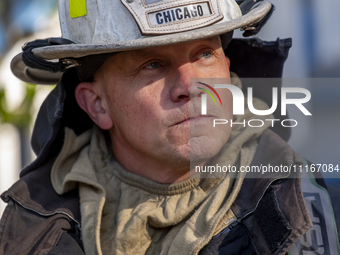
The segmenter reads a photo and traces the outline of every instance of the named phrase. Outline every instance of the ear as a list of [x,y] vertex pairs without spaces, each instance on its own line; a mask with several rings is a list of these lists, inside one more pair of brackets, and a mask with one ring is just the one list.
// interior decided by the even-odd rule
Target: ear
[[89,116],[93,121],[96,124],[102,129],[107,130],[113,126],[113,122],[110,116],[104,106],[104,102],[99,93],[98,89],[93,82],[81,82],[76,88],[75,93],[75,97],[78,104]]
[[230,68],[230,59],[226,56],[225,56],[228,67],[229,70]]

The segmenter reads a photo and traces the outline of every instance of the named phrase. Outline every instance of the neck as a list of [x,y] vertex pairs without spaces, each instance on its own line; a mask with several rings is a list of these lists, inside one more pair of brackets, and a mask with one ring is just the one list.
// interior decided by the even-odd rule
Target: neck
[[185,180],[190,177],[190,163],[187,164],[187,166],[171,165],[171,166],[167,164],[162,162],[158,162],[147,158],[142,155],[134,155],[121,150],[114,150],[114,154],[117,161],[123,166],[126,171],[145,177],[155,182],[167,184],[180,182]]
[[180,182],[190,178],[190,162],[186,162],[178,163],[179,161],[175,163],[164,161],[157,160],[149,156],[151,155],[146,155],[129,147],[129,146],[117,143],[117,140],[111,139],[112,146],[114,155],[117,161],[123,166],[126,171],[142,176],[158,183],[170,184]]

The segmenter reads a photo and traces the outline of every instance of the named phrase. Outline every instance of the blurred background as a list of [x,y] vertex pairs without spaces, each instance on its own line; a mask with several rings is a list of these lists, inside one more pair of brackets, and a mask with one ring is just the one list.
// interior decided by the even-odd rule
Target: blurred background
[[[290,118],[300,120],[298,126],[293,129],[289,143],[299,154],[315,163],[340,164],[340,99],[340,86],[335,78],[340,78],[340,16],[338,12],[340,5],[340,0],[272,0],[271,2],[276,6],[276,10],[269,21],[258,35],[260,39],[273,41],[279,38],[293,37],[293,45],[284,69],[284,84],[289,87],[292,82],[301,87],[305,87],[311,91],[312,98],[307,108],[314,116],[303,118],[296,107],[289,109]],[[0,193],[9,188],[18,178],[20,169],[33,161],[35,157],[30,148],[30,136],[37,112],[42,102],[53,86],[37,86],[30,84],[25,84],[13,76],[10,70],[10,62],[14,55],[20,52],[23,44],[28,41],[50,37],[57,37],[61,36],[57,11],[57,0],[0,0]],[[323,86],[312,86],[312,79],[323,78],[320,82]],[[340,179],[325,179],[330,185],[336,185]],[[6,205],[0,201],[0,216]],[[236,32],[236,37],[241,37],[242,32]]]

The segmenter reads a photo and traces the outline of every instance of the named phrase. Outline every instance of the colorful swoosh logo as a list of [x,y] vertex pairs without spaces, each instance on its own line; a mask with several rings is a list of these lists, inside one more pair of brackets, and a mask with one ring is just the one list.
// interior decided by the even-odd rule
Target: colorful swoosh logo
[[[211,86],[207,84],[200,82],[196,82],[199,84],[203,85],[207,87],[212,91],[215,93],[219,100],[222,107],[222,102],[220,97],[216,90]],[[217,105],[216,101],[214,97],[211,92],[210,92],[207,90],[203,88],[197,87],[199,89],[204,91],[208,94],[210,95],[213,100],[215,104],[216,105]]]

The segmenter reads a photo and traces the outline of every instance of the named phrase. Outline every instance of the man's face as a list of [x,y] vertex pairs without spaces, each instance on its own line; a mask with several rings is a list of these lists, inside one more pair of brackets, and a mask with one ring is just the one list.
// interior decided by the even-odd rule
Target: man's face
[[94,84],[99,85],[103,92],[101,94],[104,106],[114,125],[109,130],[113,148],[116,157],[124,167],[128,167],[118,159],[128,157],[138,165],[138,160],[144,160],[146,165],[154,163],[160,167],[169,167],[189,170],[190,158],[198,163],[202,163],[217,153],[226,142],[230,134],[230,127],[213,127],[213,118],[232,119],[232,98],[229,90],[218,90],[224,106],[217,107],[208,100],[208,115],[201,116],[201,100],[202,90],[197,89],[197,84],[190,84],[190,78],[230,78],[229,67],[229,61],[225,56],[221,46],[220,38],[217,36],[209,39],[166,46],[157,47],[120,53],[110,58],[95,75]]

